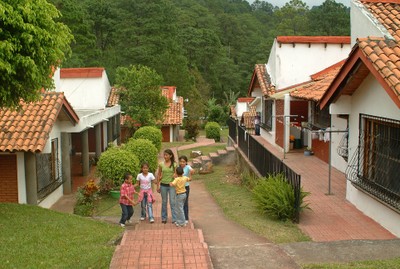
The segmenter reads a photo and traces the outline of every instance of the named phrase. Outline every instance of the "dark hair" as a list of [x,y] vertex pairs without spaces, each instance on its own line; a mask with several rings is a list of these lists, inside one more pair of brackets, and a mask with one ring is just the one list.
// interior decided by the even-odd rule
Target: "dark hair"
[[184,160],[187,162],[188,162],[188,158],[184,155],[183,155],[179,157],[179,160],[183,159]]
[[146,166],[149,168],[149,166],[148,162],[143,162],[141,165],[140,173],[141,172],[142,174],[143,170],[143,167]]
[[182,176],[183,174],[183,168],[179,166],[176,168],[176,173],[178,176]]
[[170,169],[172,166],[173,171],[175,168],[175,159],[174,154],[171,149],[165,149],[164,152],[165,153],[169,154],[171,157],[170,156],[171,164]]
[[124,176],[124,180],[128,179],[130,175],[131,177],[132,175],[132,174],[128,172],[129,173],[125,173]]

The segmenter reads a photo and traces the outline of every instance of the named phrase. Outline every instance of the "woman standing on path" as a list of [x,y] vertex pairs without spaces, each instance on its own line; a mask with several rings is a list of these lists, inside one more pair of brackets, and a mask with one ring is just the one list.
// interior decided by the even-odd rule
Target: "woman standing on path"
[[184,203],[184,208],[183,206],[185,218],[185,222],[187,225],[189,218],[189,207],[188,203],[190,191],[190,182],[192,174],[194,173],[194,169],[188,164],[188,160],[186,156],[184,155],[183,155],[179,157],[179,164],[181,168],[182,166],[183,172],[183,176],[185,176],[189,178],[189,181],[186,181],[185,185],[186,193],[186,197]]
[[156,179],[155,178],[153,174],[149,172],[149,167],[148,163],[144,162],[141,166],[141,172],[137,177],[137,181],[135,185],[134,184],[135,188],[138,184],[140,186],[139,201],[140,203],[141,201],[141,216],[140,220],[142,221],[145,220],[146,216],[146,211],[148,214],[148,216],[150,223],[153,223],[154,221],[152,205],[154,201],[153,194],[151,186],[152,186],[152,181]]
[[175,188],[168,184],[174,180],[176,164],[175,159],[173,152],[169,149],[164,150],[164,151],[164,161],[160,163],[158,169],[157,174],[157,178],[158,186],[157,191],[161,192],[162,202],[162,208],[161,213],[162,223],[166,223],[168,218],[167,205],[168,196],[169,196],[169,200],[172,217],[172,222],[175,223],[176,221],[175,207],[176,197]]

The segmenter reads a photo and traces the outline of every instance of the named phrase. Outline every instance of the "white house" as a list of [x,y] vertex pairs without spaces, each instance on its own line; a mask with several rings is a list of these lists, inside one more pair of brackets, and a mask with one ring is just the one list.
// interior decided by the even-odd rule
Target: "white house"
[[360,210],[397,236],[400,236],[400,129],[400,40],[398,18],[400,7],[399,1],[351,1],[351,24],[353,49],[344,65],[320,101],[320,108],[329,107],[332,121],[332,125],[343,127],[348,126],[349,131],[348,144],[348,153],[349,159],[347,167],[337,167],[346,173],[347,183],[346,198]]
[[[98,157],[110,142],[118,143],[119,137],[120,106],[105,107],[110,89],[105,71],[101,68],[74,68],[55,71],[54,78],[56,90],[43,93],[39,101],[31,103],[21,102],[21,110],[0,109],[0,183],[0,202],[27,203],[49,208],[64,194],[72,192],[71,155],[79,153],[82,176],[88,175],[90,167],[89,155],[91,151]],[[67,94],[72,99],[74,103],[67,101]]]
[[[277,145],[280,149],[288,151],[289,147],[289,135],[294,132],[298,138],[301,134],[295,126],[291,131],[290,125],[300,125],[300,121],[307,121],[310,108],[307,100],[298,100],[290,97],[289,93],[298,86],[312,82],[312,75],[336,64],[347,57],[350,50],[350,37],[344,36],[278,36],[273,43],[267,64],[257,64],[255,68],[248,92],[248,96],[255,97],[255,99],[250,105],[256,106],[257,112],[261,112],[261,136],[273,145]],[[291,117],[291,115],[298,115],[299,117]]]

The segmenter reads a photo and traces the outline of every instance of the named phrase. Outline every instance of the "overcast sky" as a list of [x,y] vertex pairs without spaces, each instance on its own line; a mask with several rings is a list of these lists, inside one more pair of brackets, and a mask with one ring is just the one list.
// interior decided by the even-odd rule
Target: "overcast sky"
[[[284,5],[291,0],[264,0],[262,1],[268,2],[272,4],[280,7]],[[310,8],[315,5],[316,6],[322,5],[321,4],[325,1],[323,0],[301,0],[306,3],[309,7]],[[336,2],[345,4],[346,6],[350,6],[350,1],[352,0],[336,0]],[[248,0],[248,2],[252,3],[255,0]]]

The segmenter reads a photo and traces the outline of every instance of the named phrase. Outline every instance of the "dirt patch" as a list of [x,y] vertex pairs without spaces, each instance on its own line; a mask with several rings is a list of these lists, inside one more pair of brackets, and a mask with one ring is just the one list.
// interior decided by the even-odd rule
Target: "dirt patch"
[[240,185],[241,183],[241,178],[239,173],[237,172],[236,167],[235,165],[226,165],[225,168],[225,178],[226,182],[231,184]]

